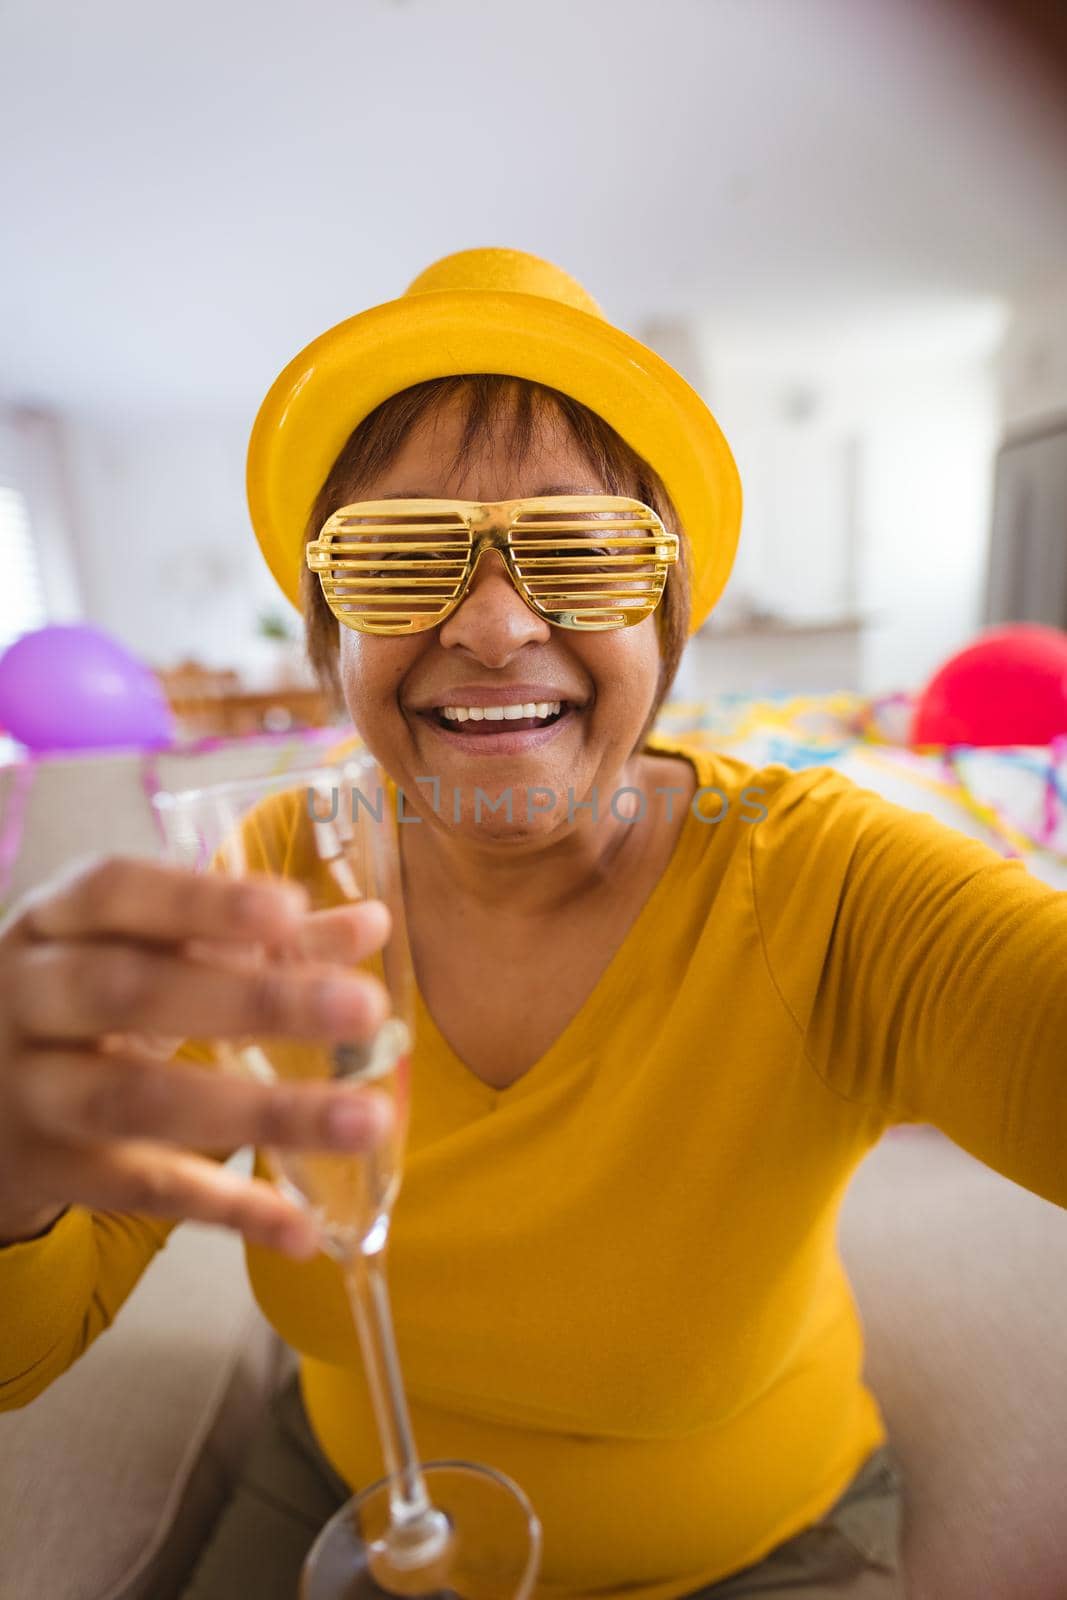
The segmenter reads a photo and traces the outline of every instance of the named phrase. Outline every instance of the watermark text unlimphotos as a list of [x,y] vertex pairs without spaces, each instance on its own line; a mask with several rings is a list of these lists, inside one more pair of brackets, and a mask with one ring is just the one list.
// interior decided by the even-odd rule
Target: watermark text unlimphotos
[[[507,823],[530,822],[537,817],[555,813],[565,801],[568,824],[586,817],[595,824],[609,816],[627,825],[643,822],[657,803],[664,808],[667,821],[674,818],[676,802],[684,798],[686,790],[679,786],[656,786],[652,793],[661,799],[650,806],[647,791],[627,785],[616,789],[605,799],[596,786],[579,799],[571,786],[562,797],[550,787],[530,784],[517,790],[509,785],[493,796],[477,785],[472,791],[452,786],[450,800],[443,795],[439,777],[416,776],[415,783],[430,787],[430,804],[435,815],[458,825],[471,815],[476,825],[502,814]],[[750,825],[764,819],[769,813],[757,798],[767,792],[761,788],[745,788],[732,800],[725,790],[715,786],[699,787],[690,800],[690,811],[698,821],[715,826],[731,815]],[[379,785],[371,798],[357,785],[346,791],[346,806],[352,822],[357,822],[363,810],[378,823],[384,819],[388,798]],[[336,821],[341,812],[340,790],[334,786],[327,801],[325,791],[308,787],[307,796],[308,816],[319,822]],[[425,818],[408,808],[406,792],[398,785],[395,792],[395,813],[398,824],[421,823]]]

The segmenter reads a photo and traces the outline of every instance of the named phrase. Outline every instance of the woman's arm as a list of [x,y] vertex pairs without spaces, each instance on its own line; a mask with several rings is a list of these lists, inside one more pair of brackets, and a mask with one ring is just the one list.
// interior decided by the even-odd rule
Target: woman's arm
[[[339,1083],[259,1084],[205,1069],[212,1054],[191,1040],[171,1054],[183,1024],[194,1021],[199,1038],[362,1039],[374,1033],[387,1007],[380,985],[349,970],[380,946],[384,931],[381,914],[356,905],[311,915],[278,885],[199,876],[150,861],[109,858],[43,888],[15,909],[0,935],[0,1408],[16,1407],[33,1399],[106,1328],[178,1218],[187,1216],[236,1228],[255,1241],[307,1257],[318,1245],[315,1220],[271,1184],[224,1168],[225,1153],[247,1144],[354,1151],[373,1146],[385,1131],[377,1098]],[[333,1114],[355,1098],[365,1112],[354,1129]]]
[[844,1098],[883,1110],[893,1122],[930,1122],[991,1168],[1067,1208],[1067,896],[1036,879],[1019,860],[1005,860],[989,847],[928,816],[894,804],[822,767],[783,782],[765,820],[750,830],[754,899],[769,968],[800,1032],[807,1057],[823,1081]]
[[[0,1243],[0,1305],[8,1311],[0,1320],[0,1412],[27,1405],[75,1362],[113,1321],[144,1271],[180,1220],[66,1205],[56,1220],[31,1239]],[[170,1060],[211,1066],[215,1052],[207,1041],[187,1040],[174,1051]],[[226,1152],[199,1151],[205,1158],[226,1160]]]
[[28,1404],[80,1357],[112,1320],[150,1261],[176,1225],[174,1221],[71,1207],[42,1236],[0,1248],[0,1304],[5,1310],[0,1322],[0,1410],[11,1410]]

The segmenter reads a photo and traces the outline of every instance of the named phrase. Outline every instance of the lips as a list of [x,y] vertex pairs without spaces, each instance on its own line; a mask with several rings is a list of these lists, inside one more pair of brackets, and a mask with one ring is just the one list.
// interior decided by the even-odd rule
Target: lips
[[416,711],[426,711],[446,705],[486,706],[519,704],[567,700],[574,704],[582,703],[582,693],[566,686],[530,681],[502,682],[472,682],[438,687],[423,698],[421,704],[413,698],[409,708]]

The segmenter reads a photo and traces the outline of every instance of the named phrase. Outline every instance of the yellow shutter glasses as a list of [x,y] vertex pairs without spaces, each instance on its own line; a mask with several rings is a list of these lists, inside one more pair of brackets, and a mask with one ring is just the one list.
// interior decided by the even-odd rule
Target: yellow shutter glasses
[[497,549],[520,596],[537,615],[555,626],[597,632],[636,624],[649,615],[661,600],[669,566],[679,559],[679,541],[651,508],[632,498],[604,495],[539,497],[489,503],[441,499],[390,499],[355,503],[336,510],[306,549],[307,567],[318,573],[326,602],[339,622],[365,633],[392,635],[425,631],[443,622],[462,602],[483,552]]

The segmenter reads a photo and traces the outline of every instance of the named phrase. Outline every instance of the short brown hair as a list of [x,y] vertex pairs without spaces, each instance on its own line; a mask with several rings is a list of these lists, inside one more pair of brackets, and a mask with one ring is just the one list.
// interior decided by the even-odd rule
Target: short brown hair
[[[508,447],[520,463],[530,450],[541,415],[554,410],[609,493],[630,495],[650,506],[680,539],[680,560],[669,570],[664,596],[655,614],[662,663],[654,704],[640,740],[648,733],[676,674],[688,635],[689,603],[688,546],[672,502],[658,474],[597,413],[562,392],[533,381],[499,374],[467,374],[423,381],[387,399],[358,424],[342,448],[315,499],[306,528],[306,540],[314,539],[334,510],[359,498],[360,487],[387,469],[411,431],[457,395],[467,400],[464,432],[452,468],[458,472],[474,451],[506,430]],[[326,604],[317,575],[303,564],[301,587],[308,659],[333,706],[344,705],[339,669],[339,625]]]

